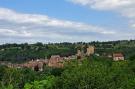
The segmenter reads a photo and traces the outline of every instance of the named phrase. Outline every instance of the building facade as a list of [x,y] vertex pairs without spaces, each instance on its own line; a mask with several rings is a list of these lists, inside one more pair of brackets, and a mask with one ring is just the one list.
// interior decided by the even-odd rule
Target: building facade
[[49,59],[48,65],[49,67],[53,67],[60,68],[64,66],[63,62],[64,62],[63,58],[58,55],[54,55],[50,57],[52,58]]
[[122,53],[113,53],[113,60],[116,61],[124,60],[124,57]]
[[94,46],[89,46],[87,49],[86,55],[89,56],[94,54],[95,48]]

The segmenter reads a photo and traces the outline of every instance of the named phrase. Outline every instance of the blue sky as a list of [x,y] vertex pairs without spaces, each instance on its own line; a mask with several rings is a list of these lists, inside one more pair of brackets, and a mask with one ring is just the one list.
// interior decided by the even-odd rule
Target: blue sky
[[45,43],[48,42],[74,42],[83,41],[87,42],[96,40],[103,41],[111,40],[130,39],[134,39],[135,37],[134,35],[135,31],[134,26],[135,28],[135,13],[133,12],[135,9],[133,9],[135,5],[135,1],[131,0],[126,1],[124,0],[56,0],[23,0],[0,0],[0,43],[22,43],[26,42],[33,43],[38,42],[40,41]]
[[[76,21],[83,22],[91,24],[106,25],[118,25],[118,23],[120,23],[124,21],[120,16],[110,11],[101,11],[93,10],[89,8],[84,7],[70,3],[65,0],[57,0],[57,2],[53,0],[25,0],[21,1],[17,0],[10,1],[12,0],[1,0],[0,6],[5,8],[9,8],[18,12],[25,13],[29,13],[44,14],[49,16],[52,17],[60,19]],[[119,21],[117,22],[113,20],[115,19],[119,19]]]

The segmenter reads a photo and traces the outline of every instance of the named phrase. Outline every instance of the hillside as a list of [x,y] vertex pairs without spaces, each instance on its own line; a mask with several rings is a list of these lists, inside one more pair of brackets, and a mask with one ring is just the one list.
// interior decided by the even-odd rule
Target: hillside
[[[57,55],[64,56],[75,55],[77,51],[77,49],[82,49],[85,51],[88,45],[92,45],[95,46],[95,53],[101,54],[99,55],[102,56],[106,56],[115,52],[119,52],[123,53],[126,59],[130,59],[133,60],[135,56],[134,49],[135,51],[135,40],[124,40],[122,41],[117,41],[99,42],[92,42],[86,43],[82,42],[74,43],[59,43],[47,44],[39,43],[39,42],[35,44],[26,44],[28,43],[22,44],[6,44],[0,45],[0,61],[4,61],[19,62],[24,62],[32,59],[43,58],[43,59],[48,58],[52,55]],[[83,45],[83,48],[82,47]]]

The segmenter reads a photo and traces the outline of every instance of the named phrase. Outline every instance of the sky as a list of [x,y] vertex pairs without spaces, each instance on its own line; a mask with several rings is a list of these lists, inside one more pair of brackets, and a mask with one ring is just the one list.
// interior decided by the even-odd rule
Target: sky
[[77,42],[84,41],[82,42],[99,41],[105,41],[122,40],[126,40],[135,39],[135,0],[0,0],[0,44],[11,43],[26,43],[24,42],[32,43],[41,42],[45,43],[52,42]]

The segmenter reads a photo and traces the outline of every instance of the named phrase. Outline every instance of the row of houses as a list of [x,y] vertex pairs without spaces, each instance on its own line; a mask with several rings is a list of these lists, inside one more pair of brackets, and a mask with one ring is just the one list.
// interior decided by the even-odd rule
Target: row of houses
[[[72,55],[67,57],[61,57],[58,55],[53,55],[49,58],[51,59],[42,59],[32,60],[22,64],[15,64],[4,62],[0,62],[0,64],[5,65],[9,67],[18,68],[26,68],[24,67],[28,68],[31,68],[32,70],[39,71],[43,71],[44,65],[46,65],[50,67],[58,68],[62,68],[64,66],[64,62],[67,61],[69,61],[75,59],[81,60],[84,58],[82,57],[94,55],[95,53],[94,51],[95,47],[93,46],[89,46],[87,49],[86,53],[82,52],[84,51],[78,50],[76,55]],[[108,57],[113,59],[115,61],[124,60],[124,57],[122,53],[113,53],[113,54],[108,56]],[[100,56],[99,54],[98,56]]]
[[77,57],[73,55],[68,57],[61,57],[58,55],[53,55],[49,58],[51,59],[42,59],[32,60],[25,63],[19,64],[15,64],[7,62],[5,62],[1,61],[0,63],[1,65],[5,65],[11,68],[29,68],[35,71],[43,71],[44,66],[46,66],[56,68],[62,68],[64,66],[64,62],[67,61],[69,61],[77,58]]

